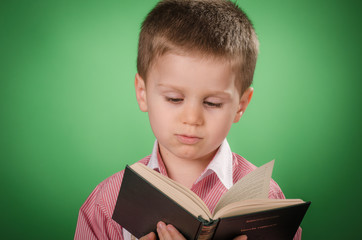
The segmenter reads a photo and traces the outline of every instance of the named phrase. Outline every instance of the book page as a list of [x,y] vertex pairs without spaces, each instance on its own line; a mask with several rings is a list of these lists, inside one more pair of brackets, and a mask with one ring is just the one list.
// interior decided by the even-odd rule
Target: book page
[[246,200],[239,202],[235,202],[228,205],[219,210],[215,215],[215,219],[220,218],[230,217],[239,215],[251,213],[255,212],[268,210],[283,207],[293,205],[304,203],[305,202],[299,199],[248,199],[250,200]]
[[132,169],[149,182],[188,211],[196,217],[200,215],[207,220],[212,218],[211,214],[208,208],[204,202],[193,192],[189,189],[182,185],[169,178],[168,178],[140,163],[136,163],[131,166]]
[[274,164],[274,159],[268,163],[256,169],[248,174],[242,178],[229,189],[220,199],[215,209],[214,214],[219,210],[227,205],[231,203],[249,199],[268,199],[269,187],[273,168]]

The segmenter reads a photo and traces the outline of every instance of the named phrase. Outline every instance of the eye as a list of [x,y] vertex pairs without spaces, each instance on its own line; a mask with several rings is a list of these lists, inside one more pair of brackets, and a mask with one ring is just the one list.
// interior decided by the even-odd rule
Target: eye
[[184,100],[181,98],[174,98],[166,97],[166,101],[173,103],[180,103]]
[[222,107],[222,103],[216,103],[208,101],[204,101],[204,104],[209,107],[215,108],[219,108]]

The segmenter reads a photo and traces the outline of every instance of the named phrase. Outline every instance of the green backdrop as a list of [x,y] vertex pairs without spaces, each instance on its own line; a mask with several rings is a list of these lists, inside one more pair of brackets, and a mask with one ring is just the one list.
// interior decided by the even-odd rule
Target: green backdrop
[[[146,114],[139,111],[135,98],[133,82],[136,71],[136,55],[139,27],[145,15],[155,4],[156,0],[78,1],[15,0],[0,2],[0,80],[1,222],[1,239],[73,239],[79,208],[96,185],[105,178],[147,155],[151,152],[154,140]],[[228,139],[233,150],[259,166],[272,159],[276,159],[273,177],[279,184],[288,198],[301,198],[313,202],[303,222],[303,239],[358,239],[360,230],[361,168],[360,158],[361,140],[361,1],[311,0],[298,1],[276,0],[238,0],[253,21],[261,43],[260,54],[254,80],[255,95],[242,121],[233,127]]]

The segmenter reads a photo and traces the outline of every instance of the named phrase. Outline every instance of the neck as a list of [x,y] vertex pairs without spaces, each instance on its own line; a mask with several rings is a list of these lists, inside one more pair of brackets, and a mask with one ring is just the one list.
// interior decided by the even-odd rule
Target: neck
[[160,148],[160,152],[161,156],[166,168],[169,177],[174,180],[191,189],[194,183],[203,172],[206,168],[213,158],[217,150],[199,159],[187,159],[179,158],[176,156],[169,154],[165,151],[162,151],[162,148]]

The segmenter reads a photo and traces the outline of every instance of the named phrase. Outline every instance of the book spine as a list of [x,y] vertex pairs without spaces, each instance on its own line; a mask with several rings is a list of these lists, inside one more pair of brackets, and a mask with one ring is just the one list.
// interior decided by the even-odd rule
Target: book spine
[[207,221],[199,217],[199,219],[201,223],[201,228],[197,237],[196,240],[208,240],[213,238],[215,231],[218,225],[219,220]]
[[214,234],[216,229],[217,223],[213,224],[215,225],[207,226],[205,226],[203,225],[199,235],[197,239],[198,240],[205,240],[212,239],[212,238]]

